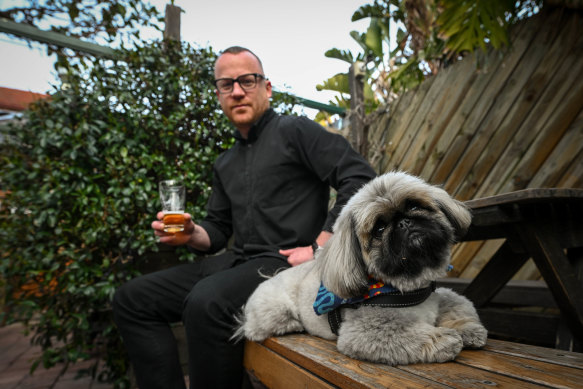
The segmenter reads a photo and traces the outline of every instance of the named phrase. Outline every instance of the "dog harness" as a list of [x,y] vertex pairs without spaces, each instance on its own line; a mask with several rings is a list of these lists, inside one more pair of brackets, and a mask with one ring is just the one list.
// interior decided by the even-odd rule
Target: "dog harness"
[[368,292],[363,296],[352,298],[344,299],[327,290],[323,284],[320,285],[313,307],[316,314],[320,315],[328,313],[328,321],[332,332],[337,335],[342,320],[340,312],[340,308],[347,308],[356,309],[363,305],[369,306],[388,307],[396,308],[401,307],[407,307],[417,305],[425,301],[436,288],[436,282],[434,281],[427,287],[407,292],[402,292],[390,285],[373,279],[369,277],[368,284]]

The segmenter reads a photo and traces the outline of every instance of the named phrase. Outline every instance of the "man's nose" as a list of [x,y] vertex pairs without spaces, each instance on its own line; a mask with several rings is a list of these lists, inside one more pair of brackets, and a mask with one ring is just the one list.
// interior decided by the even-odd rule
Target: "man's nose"
[[231,93],[231,95],[240,96],[244,95],[245,93],[244,89],[243,89],[239,83],[240,82],[234,82],[233,85],[233,90]]

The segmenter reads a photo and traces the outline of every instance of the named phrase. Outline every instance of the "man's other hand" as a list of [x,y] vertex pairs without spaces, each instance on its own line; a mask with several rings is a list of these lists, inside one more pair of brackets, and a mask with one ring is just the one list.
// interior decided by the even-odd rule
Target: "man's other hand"
[[300,264],[313,259],[314,255],[313,251],[311,246],[306,246],[304,247],[298,247],[290,249],[284,250],[279,251],[280,254],[288,257],[288,263],[293,266],[296,266]]

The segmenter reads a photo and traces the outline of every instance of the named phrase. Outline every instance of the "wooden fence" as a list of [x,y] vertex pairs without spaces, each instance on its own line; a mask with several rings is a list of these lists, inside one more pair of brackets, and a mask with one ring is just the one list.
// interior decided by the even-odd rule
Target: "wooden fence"
[[[390,105],[376,112],[369,130],[370,151],[368,158],[379,173],[395,170],[404,170],[440,185],[458,199],[465,200],[534,187],[583,187],[583,11],[554,8],[545,10],[515,27],[511,34],[511,46],[506,50],[471,56],[445,69]],[[454,250],[454,277],[473,278],[503,242],[496,241],[491,243],[476,242],[459,245]],[[537,279],[540,275],[530,260],[517,275],[516,279]]]

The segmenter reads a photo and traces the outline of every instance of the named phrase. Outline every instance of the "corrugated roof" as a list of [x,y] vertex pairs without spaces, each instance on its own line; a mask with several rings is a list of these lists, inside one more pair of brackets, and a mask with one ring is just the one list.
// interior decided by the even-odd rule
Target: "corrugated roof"
[[35,101],[41,99],[48,98],[49,96],[45,94],[38,93],[9,88],[0,87],[0,111],[14,111],[19,112],[27,109],[30,104]]

